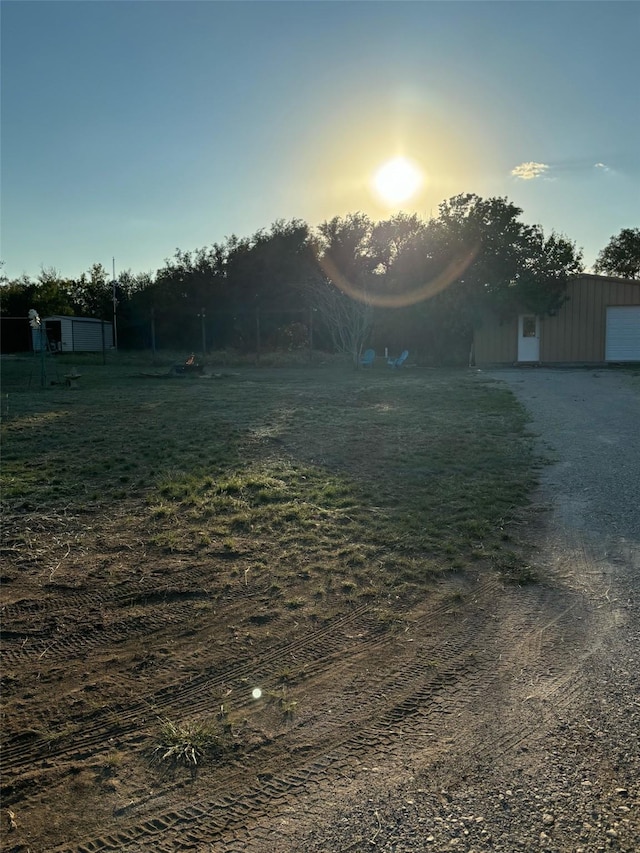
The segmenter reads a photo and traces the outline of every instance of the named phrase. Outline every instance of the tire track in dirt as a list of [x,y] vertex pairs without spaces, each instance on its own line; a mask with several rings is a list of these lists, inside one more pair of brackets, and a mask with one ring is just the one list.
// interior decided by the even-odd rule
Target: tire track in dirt
[[[379,764],[401,768],[407,759],[406,744],[411,743],[413,751],[427,750],[431,767],[439,756],[448,766],[452,763],[460,767],[472,756],[471,763],[476,766],[484,760],[493,764],[502,760],[509,761],[511,756],[526,743],[544,738],[548,732],[535,707],[527,719],[517,714],[510,719],[492,720],[489,729],[474,730],[475,708],[487,702],[487,694],[501,696],[501,689],[509,690],[509,669],[503,666],[488,671],[475,671],[453,690],[445,690],[429,703],[414,702],[404,706],[410,712],[401,719],[394,720],[383,749],[370,756],[369,765]],[[557,626],[555,642],[560,643],[564,628],[570,628],[574,607],[567,607],[556,617],[541,624],[531,624],[526,633],[517,627],[494,637],[493,653],[497,657],[505,642],[514,644],[514,657],[528,658],[531,665],[544,663],[551,649],[540,639],[548,634],[553,625]],[[252,827],[239,830],[229,827],[225,837],[216,840],[216,850],[232,853],[272,849],[278,840],[282,845],[281,850],[300,848],[287,846],[287,833],[281,831],[276,809],[268,828],[264,829],[265,821],[259,821]],[[597,649],[588,650],[578,661],[567,648],[561,658],[563,671],[545,684],[544,698],[547,702],[553,698],[555,712],[562,707],[569,707],[581,702],[587,688],[581,675],[581,666]],[[307,816],[315,809],[319,818],[325,813],[326,803],[340,798],[334,774],[332,783],[321,792],[306,791],[295,804],[295,812]],[[360,796],[366,797],[367,776],[363,775]],[[189,837],[202,843],[205,839],[189,833]],[[281,817],[291,813],[293,806],[290,802],[288,812],[280,811]],[[353,795],[350,779],[344,788]],[[497,711],[503,702],[501,698],[495,707]]]
[[[261,762],[259,754],[252,754],[252,775],[256,780],[247,786],[247,770],[243,769],[218,781],[217,789],[184,810],[155,813],[154,817],[120,829],[116,836],[96,838],[70,847],[65,845],[55,850],[64,851],[124,850],[131,844],[152,842],[153,850],[177,850],[178,834],[182,839],[187,825],[190,841],[216,843],[221,834],[267,813],[273,804],[321,783],[329,770],[334,774],[348,774],[354,762],[367,756],[373,751],[386,749],[397,733],[390,729],[408,716],[418,714],[421,706],[471,672],[468,660],[459,658],[465,642],[461,639],[456,650],[458,657],[450,656],[447,667],[435,673],[432,666],[416,662],[410,668],[395,673],[392,681],[381,686],[378,696],[369,696],[369,706],[381,695],[393,695],[393,691],[402,693],[386,703],[382,712],[376,712],[376,721],[362,728],[362,707],[353,706],[333,720],[331,736],[324,732],[308,750],[302,760],[287,754]],[[281,774],[283,762],[291,769]]]
[[[329,664],[344,642],[340,631],[368,614],[369,606],[365,604],[296,642],[273,648],[258,658],[248,658],[240,664],[232,665],[222,672],[208,671],[191,679],[160,690],[143,700],[120,708],[109,709],[108,714],[118,713],[121,722],[117,728],[100,720],[104,713],[97,713],[72,744],[55,745],[42,739],[31,744],[23,744],[19,738],[8,742],[3,750],[5,774],[26,763],[81,752],[104,743],[112,734],[122,737],[137,730],[140,717],[145,717],[152,713],[159,714],[177,705],[189,707],[191,713],[211,707],[211,691],[232,682],[238,683],[255,672],[268,673],[284,666],[286,662],[296,661],[297,654],[304,653],[307,661],[319,665],[324,658]],[[209,696],[203,700],[204,691],[209,691]]]
[[184,570],[173,573],[170,581],[149,574],[132,581],[126,581],[117,585],[110,591],[91,592],[82,587],[71,587],[54,583],[44,584],[42,590],[49,595],[36,599],[22,599],[4,604],[0,609],[4,621],[42,613],[56,612],[59,607],[65,611],[84,611],[111,606],[122,607],[174,599],[180,595],[196,594],[239,598],[257,594],[262,590],[254,584],[251,593],[239,583],[229,583],[221,588],[219,576],[212,575],[210,565],[200,566],[189,564]]
[[[160,630],[166,625],[183,621],[189,605],[179,609],[180,602],[207,601],[217,605],[253,598],[262,594],[263,590],[254,586],[250,593],[239,584],[231,588],[208,590],[196,584],[205,575],[204,571],[188,578],[189,583],[179,586],[175,584],[159,590],[157,585],[128,587],[110,595],[83,594],[40,602],[22,601],[2,607],[3,623],[3,643],[0,649],[0,660],[6,666],[24,666],[29,660],[37,662],[46,654],[50,653],[60,659],[71,656],[79,656],[100,645],[111,642],[121,645],[128,641]],[[63,635],[40,640],[45,631],[39,630],[37,636],[28,624],[35,617],[46,617],[54,623],[58,614],[64,614],[65,622],[69,623],[70,613],[77,614],[79,618]],[[113,618],[108,625],[95,624],[115,610],[131,607],[148,608],[165,605],[162,614],[139,614],[133,617],[121,619]],[[178,612],[169,612],[169,606]]]
[[[330,681],[332,666],[353,654],[353,670],[358,675],[363,649],[383,650],[389,641],[387,636],[380,637],[380,625],[367,606],[363,606],[300,641],[272,651],[258,661],[251,659],[213,677],[208,673],[159,692],[151,699],[156,703],[155,714],[177,712],[183,707],[190,714],[211,711],[211,697],[206,694],[206,684],[229,684],[232,677],[241,682],[247,673],[264,672],[271,658],[270,672],[278,672],[281,666],[290,666],[293,662],[305,666],[312,665],[314,675],[325,672]],[[47,739],[18,737],[4,751],[4,760],[7,801],[18,795],[24,807],[38,792],[32,787],[35,777],[28,781],[28,769],[37,765],[41,768],[40,785],[58,764],[58,758],[76,762],[90,760],[94,762],[98,753],[113,749],[115,739],[120,749],[126,742],[131,749],[140,750],[141,740],[137,712],[149,716],[149,702],[143,702],[137,708],[127,709],[126,718],[115,726],[104,718],[120,712],[117,708],[81,720],[71,741],[57,744]],[[421,614],[422,620],[437,612],[445,612],[452,606],[445,601]],[[482,582],[481,588],[494,590],[499,584]],[[320,752],[326,751],[327,741],[323,736],[320,743]],[[277,760],[273,767],[267,764],[267,773],[273,773],[279,764]],[[246,781],[246,771],[238,773],[238,781]],[[220,787],[225,792],[230,783],[226,779]],[[361,696],[356,695],[353,702],[361,706]],[[268,753],[259,760],[271,761]],[[350,641],[345,648],[345,635]]]
[[[475,709],[487,702],[487,695],[509,693],[509,669],[497,667],[492,671],[477,671],[456,690],[443,692],[436,702],[437,706],[417,703],[405,720],[396,720],[384,749],[371,758],[370,764],[378,763],[388,767],[390,761],[401,767],[406,760],[406,744],[411,742],[412,750],[428,750],[431,765],[439,754],[447,764],[462,764],[472,754],[472,762],[508,760],[524,743],[545,737],[546,731],[535,708],[527,720],[518,715],[497,725],[494,719],[488,731],[484,728],[474,735]],[[540,635],[548,635],[551,627],[549,620],[542,624],[531,624],[527,633],[518,627],[496,635],[492,653],[497,660],[506,643],[514,645],[514,655],[518,657],[522,645],[524,657],[529,657],[530,666],[544,664],[550,651],[548,644],[540,643]],[[555,709],[581,701],[586,689],[580,671],[584,661],[595,649],[577,661],[568,648],[561,657],[563,672],[545,685],[547,701],[553,697]],[[260,846],[268,841],[272,846],[278,833],[278,822],[274,821],[265,836],[257,826],[251,833],[244,832],[216,849],[227,851],[267,849]],[[323,814],[326,802],[338,798],[335,782],[320,795],[307,794],[303,802],[296,803],[296,812],[307,814],[316,800],[318,815]],[[571,628],[573,608],[569,607],[551,621],[558,628],[554,642],[560,644],[564,628]],[[366,797],[366,776],[361,795]],[[458,728],[464,735],[458,735]]]
[[6,625],[7,620],[29,619],[42,614],[47,615],[51,612],[55,613],[56,607],[51,605],[59,605],[60,608],[69,606],[80,611],[85,608],[94,610],[104,605],[107,598],[101,594],[77,593],[65,599],[44,598],[39,600],[24,599],[3,605],[0,609],[3,621]]
[[[497,688],[503,675],[501,667],[495,665],[506,642],[522,650],[525,658],[537,660],[544,654],[544,637],[570,619],[571,607],[541,626],[535,613],[527,612],[522,620],[498,636],[494,630],[500,621],[493,611],[493,600],[500,585],[493,580],[474,590],[475,613],[459,626],[444,647],[437,637],[416,646],[413,659],[382,677],[379,671],[371,674],[368,681],[342,693],[343,713],[332,719],[324,715],[324,725],[317,726],[314,740],[300,757],[287,756],[288,773],[282,773],[283,757],[259,750],[251,754],[253,783],[247,786],[247,769],[218,774],[215,789],[184,810],[158,811],[152,816],[128,822],[115,834],[55,848],[60,851],[86,851],[139,849],[174,850],[186,839],[192,844],[216,841],[220,850],[235,849],[235,834],[253,822],[283,808],[293,798],[313,796],[313,790],[320,790],[326,775],[350,777],[354,767],[377,755],[386,760],[401,760],[406,751],[404,741],[437,743],[443,718],[454,719],[474,705],[485,691]],[[155,696],[159,706],[170,707],[186,704],[192,712],[210,707],[210,700],[202,700],[202,692],[207,681],[206,675],[164,690]],[[291,662],[287,652],[308,662],[313,645],[334,632],[340,626],[332,626],[315,634],[312,642],[299,642],[271,652],[276,669]],[[369,635],[345,652],[353,662],[353,674],[362,674],[362,653],[381,656],[390,638]],[[484,747],[485,754],[513,749],[536,730],[533,722],[528,731],[513,731],[513,740],[498,738]],[[448,602],[437,608],[424,608],[412,624],[413,633],[423,632],[436,611],[454,613],[457,607]],[[219,677],[224,684],[238,681],[256,669],[256,661],[249,661]],[[367,607],[339,621],[362,631]],[[317,657],[313,676],[330,667],[333,654]],[[366,695],[369,723],[362,725],[362,693]],[[474,658],[468,655],[469,631],[476,638]],[[442,656],[437,667],[423,659],[437,652]],[[106,729],[98,726],[96,739],[104,745]],[[343,670],[348,672],[344,648],[338,648]],[[88,737],[83,738],[85,750],[91,747]],[[265,661],[261,661],[257,669],[264,671]],[[140,804],[143,811],[149,811],[149,806]]]
[[[495,629],[503,617],[495,613],[495,597],[502,584],[493,579],[482,581],[473,591],[473,614],[465,613],[466,622],[455,627],[445,646],[438,637],[418,643],[409,661],[403,658],[401,667],[383,675],[376,671],[356,687],[342,691],[343,712],[332,718],[319,710],[314,740],[299,758],[288,756],[289,772],[282,774],[283,757],[261,749],[251,753],[252,771],[259,779],[247,787],[247,769],[217,774],[215,789],[184,811],[156,812],[154,816],[126,822],[116,835],[96,838],[78,845],[55,848],[61,851],[126,850],[142,843],[142,849],[173,850],[187,832],[191,844],[202,843],[215,838],[223,851],[237,842],[225,839],[254,821],[282,808],[287,802],[321,788],[328,768],[332,775],[350,777],[353,767],[378,754],[386,761],[403,759],[406,741],[437,743],[443,718],[453,719],[478,701],[482,694],[498,685],[507,666],[499,666],[500,651],[511,647],[526,660],[537,662],[544,656],[546,638],[570,622],[573,605],[540,625],[540,614],[545,610],[550,591],[537,593],[529,610],[523,614],[496,639]],[[362,655],[382,658],[391,638],[377,634],[366,605],[298,642],[273,650],[259,660],[249,659],[214,677],[210,672],[157,692],[149,701],[129,709],[117,729],[96,717],[91,730],[72,743],[51,748],[51,744],[16,744],[17,750],[8,753],[9,766],[46,758],[95,754],[114,733],[120,739],[135,736],[139,714],[148,714],[152,703],[157,714],[185,706],[193,715],[211,708],[211,698],[203,695],[214,686],[231,685],[237,690],[242,681],[260,672],[263,684],[269,686],[268,673],[293,664],[313,667],[312,677],[317,678],[329,670],[333,661],[340,659],[342,672],[362,676]],[[521,725],[510,736],[486,743],[484,754],[507,754],[535,731],[534,723],[524,732]],[[412,634],[422,634],[435,614],[455,613],[459,606],[448,601],[436,607],[424,607],[411,624]],[[345,650],[343,630],[362,635]],[[362,707],[364,692],[370,721],[363,727]],[[475,637],[473,659],[468,654],[469,634]],[[440,654],[438,666],[424,660]],[[571,681],[566,674],[554,690]]]
[[[108,587],[96,592],[87,586],[93,582],[93,577],[80,572],[74,584],[63,580],[57,581],[53,579],[43,581],[38,579],[47,572],[30,573],[26,580],[36,587],[39,594],[37,599],[21,598],[5,603],[1,609],[3,614],[19,613],[22,609],[45,609],[58,599],[67,606],[94,601],[125,601],[128,597],[132,599],[146,595],[159,595],[177,588],[197,590],[220,589],[220,570],[212,571],[212,566],[233,566],[234,562],[251,555],[246,551],[231,552],[224,550],[208,550],[205,554],[192,559],[192,554],[178,555],[169,575],[144,569],[142,564],[135,564],[128,567],[126,574],[122,575],[122,570],[111,580]],[[102,560],[100,571],[107,576],[111,573],[111,560]],[[122,556],[122,549],[114,549],[115,554]],[[151,560],[153,555],[146,551],[145,556]]]
[[[570,618],[571,609],[541,626],[532,613],[525,614],[526,632],[522,624],[512,625],[506,637],[492,638],[498,618],[492,610],[499,582],[485,582],[473,591],[475,613],[459,626],[445,647],[436,637],[416,646],[413,660],[383,676],[375,671],[366,683],[342,693],[344,713],[317,727],[314,740],[299,758],[288,756],[286,762],[290,770],[282,775],[283,757],[259,750],[251,754],[253,783],[247,787],[247,769],[217,775],[215,789],[185,810],[157,811],[154,816],[126,822],[116,834],[88,840],[81,844],[56,848],[60,851],[84,851],[140,849],[173,850],[187,838],[192,845],[215,839],[221,851],[236,843],[227,836],[283,807],[287,802],[321,788],[326,775],[350,777],[353,767],[376,755],[400,761],[405,751],[402,741],[437,743],[443,717],[452,719],[476,703],[481,695],[498,684],[503,675],[496,663],[506,641],[523,648],[527,657],[539,659],[545,649],[541,637]],[[208,679],[206,674],[156,694],[157,705],[174,708],[185,703],[191,711],[206,710],[212,703],[201,696]],[[313,643],[321,642],[341,627],[334,625],[315,633],[313,638],[271,651],[275,670],[294,661],[308,663]],[[362,674],[362,655],[368,652],[375,659],[389,646],[389,637],[368,635],[349,649],[339,648],[337,652],[346,673],[345,653],[353,662],[353,674]],[[454,613],[458,608],[449,601],[436,608],[424,608],[411,625],[413,634],[422,633],[435,613]],[[266,661],[248,661],[219,676],[219,684],[242,680],[249,672],[264,671]],[[352,622],[351,631],[363,629],[367,607],[340,620],[342,627]],[[314,661],[314,677],[328,669],[334,656],[325,654]],[[469,632],[484,644],[484,650],[470,659],[468,652]],[[504,751],[514,748],[536,728],[532,724],[531,732],[516,731],[517,741],[504,744]],[[364,691],[370,720],[365,727],[362,721],[362,695]],[[442,659],[437,667],[423,659],[437,651]],[[104,745],[106,728],[99,726],[96,739]],[[494,751],[500,740],[485,747],[486,754]],[[85,750],[92,744],[84,737]],[[79,745],[68,751],[70,758]]]
[[[504,719],[496,733],[490,733],[476,751],[477,758],[505,759],[526,741],[545,738],[547,730],[541,723],[540,708],[553,702],[553,710],[556,715],[563,709],[579,706],[590,691],[590,682],[585,676],[585,665],[600,652],[614,626],[608,614],[601,610],[602,588],[586,587],[581,580],[594,570],[596,557],[582,536],[560,551],[563,559],[562,568],[551,550],[541,556],[548,564],[546,572],[552,584],[538,589],[538,613],[530,613],[525,619],[527,629],[513,646],[508,633],[501,642],[504,658],[499,664],[511,681],[511,702],[523,709],[532,708]],[[508,626],[511,607],[507,606],[499,619],[501,625]]]
[[[112,736],[124,737],[139,729],[139,719],[187,708],[193,717],[200,711],[210,711],[213,691],[232,686],[239,693],[244,681],[258,679],[268,685],[270,676],[293,665],[300,667],[313,667],[315,674],[346,654],[354,659],[365,650],[376,645],[385,646],[388,641],[387,637],[380,638],[380,626],[375,614],[375,609],[366,603],[295,642],[273,647],[258,657],[249,657],[222,670],[209,670],[188,680],[161,689],[141,700],[123,708],[116,706],[92,715],[89,728],[85,725],[71,744],[55,744],[49,739],[35,739],[29,745],[19,736],[8,741],[3,750],[4,769],[7,774],[26,763],[83,752],[92,747],[104,746]],[[483,579],[475,591],[476,595],[488,596],[500,585],[495,579]],[[428,619],[451,608],[451,603],[443,602],[439,606],[427,610],[421,618]],[[103,722],[103,717],[113,718],[115,713],[121,723],[116,729],[112,723]],[[349,628],[358,640],[344,637],[342,631]],[[247,707],[252,701],[247,699],[238,703],[238,708]]]
[[[386,700],[375,713],[375,720],[363,726],[361,698],[337,719],[332,720],[330,737],[325,730],[300,763],[289,757],[288,764],[296,765],[288,773],[276,775],[279,762],[259,764],[259,756],[251,756],[259,780],[247,788],[245,770],[224,780],[219,789],[186,810],[157,815],[120,831],[115,841],[101,837],[74,847],[64,846],[57,849],[86,851],[120,849],[153,839],[153,850],[174,850],[178,840],[171,835],[179,832],[182,839],[187,825],[189,841],[224,843],[222,835],[281,806],[287,799],[321,785],[329,767],[332,775],[349,776],[355,762],[373,754],[388,756],[396,744],[404,752],[401,742],[407,737],[433,740],[443,716],[452,717],[476,702],[479,696],[502,677],[494,665],[499,644],[487,641],[485,653],[470,659],[467,653],[468,635],[467,625],[450,644],[446,654],[446,664],[437,668],[418,658],[380,680],[377,692],[367,689],[369,720],[378,700]],[[478,632],[494,624],[490,617],[481,614],[474,627]],[[518,631],[514,631],[512,639],[517,640]]]
[[139,638],[164,629],[171,624],[183,623],[188,610],[187,606],[171,612],[139,615],[111,622],[108,626],[100,626],[90,621],[67,636],[40,639],[27,645],[24,641],[16,648],[3,648],[0,657],[3,666],[24,666],[26,661],[38,662],[47,654],[59,661],[71,657],[81,657],[98,646],[121,645],[132,639]]

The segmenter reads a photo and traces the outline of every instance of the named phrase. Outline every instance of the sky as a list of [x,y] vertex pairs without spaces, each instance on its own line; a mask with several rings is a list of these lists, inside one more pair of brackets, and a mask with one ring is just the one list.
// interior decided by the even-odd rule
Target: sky
[[[429,218],[443,201],[459,193],[506,197],[522,209],[522,221],[565,234],[583,250],[587,269],[614,233],[640,225],[640,68],[636,53],[640,32],[640,2],[518,2],[406,2],[402,0],[322,2],[208,2],[204,0],[79,0],[75,2],[4,0],[0,6],[1,47],[0,256],[9,279],[53,267],[63,276],[76,277],[96,263],[134,272],[156,272],[175,251],[206,247],[233,235],[247,237],[278,220],[303,219],[313,227],[330,218],[361,210],[377,221],[402,210]],[[401,154],[419,168],[423,180],[415,195],[401,203],[384,201],[372,182],[381,165]]]

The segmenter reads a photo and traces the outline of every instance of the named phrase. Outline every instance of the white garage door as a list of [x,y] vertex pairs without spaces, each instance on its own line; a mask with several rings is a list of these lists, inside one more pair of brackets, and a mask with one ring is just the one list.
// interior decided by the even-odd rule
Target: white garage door
[[616,306],[607,308],[606,323],[606,342],[605,357],[606,361],[640,361],[640,306]]

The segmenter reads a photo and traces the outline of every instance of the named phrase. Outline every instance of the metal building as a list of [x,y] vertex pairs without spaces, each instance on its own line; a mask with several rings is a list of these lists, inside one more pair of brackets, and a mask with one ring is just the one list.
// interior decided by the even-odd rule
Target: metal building
[[34,351],[40,351],[41,345],[41,340],[47,342],[50,351],[63,353],[74,352],[99,352],[113,347],[113,323],[98,319],[59,315],[42,318],[42,322],[47,338],[43,338],[39,329],[32,329],[32,342]]
[[525,313],[503,320],[489,314],[474,334],[474,352],[476,365],[506,365],[521,364],[578,365],[640,362],[640,281],[587,274],[582,274],[569,281],[565,302],[554,315],[541,317]]

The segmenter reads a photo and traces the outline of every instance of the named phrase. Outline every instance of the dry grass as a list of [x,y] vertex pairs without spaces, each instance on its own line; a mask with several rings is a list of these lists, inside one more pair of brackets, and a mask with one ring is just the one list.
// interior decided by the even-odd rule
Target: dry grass
[[523,413],[510,395],[466,371],[363,372],[326,370],[238,370],[223,383],[190,378],[159,383],[131,377],[130,366],[85,365],[80,389],[28,387],[27,375],[34,365],[29,361],[13,363],[4,430],[2,475],[7,549],[19,552],[19,559],[42,564],[50,579],[60,575],[66,564],[90,561],[96,538],[133,550],[160,551],[243,564],[241,580],[248,585],[267,572],[275,595],[295,577],[299,582],[281,603],[292,610],[334,588],[353,599],[367,591],[421,585],[437,573],[486,559],[500,566],[509,564],[509,522],[525,506],[534,475]]

